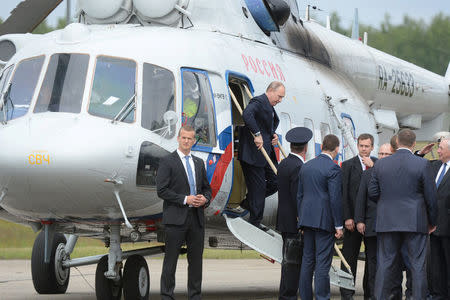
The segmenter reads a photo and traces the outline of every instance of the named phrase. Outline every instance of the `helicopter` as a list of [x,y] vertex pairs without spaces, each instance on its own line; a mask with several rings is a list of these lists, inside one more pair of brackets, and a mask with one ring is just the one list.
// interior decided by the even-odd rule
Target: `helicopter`
[[[276,148],[277,160],[283,159],[282,148],[289,149],[289,144],[284,138],[288,130],[299,125],[312,129],[313,137],[308,144],[307,161],[320,154],[321,139],[331,132],[340,138],[342,147],[336,159],[338,163],[357,155],[355,138],[363,132],[375,136],[375,149],[401,128],[412,128],[421,136],[430,136],[435,132],[449,130],[450,70],[441,76],[368,46],[366,41],[344,36],[312,20],[308,8],[301,18],[296,0],[244,0],[222,1],[198,0],[79,0],[77,4],[76,23],[43,35],[29,34],[62,0],[28,0],[20,3],[0,28],[0,146],[0,218],[29,226],[38,233],[33,247],[31,260],[33,284],[37,292],[43,294],[65,293],[69,282],[71,267],[97,263],[95,288],[97,299],[121,299],[122,294],[137,294],[142,299],[148,299],[150,281],[147,264],[141,257],[164,253],[164,246],[160,245],[123,252],[120,244],[130,242],[165,241],[162,220],[162,201],[156,194],[156,174],[160,159],[177,148],[176,135],[181,126],[188,124],[195,128],[197,141],[193,153],[204,160],[208,179],[212,188],[212,202],[206,210],[206,246],[216,248],[238,248],[241,242],[273,261],[282,262],[282,238],[274,229],[263,232],[245,221],[249,211],[235,211],[245,196],[246,188],[237,155],[238,129],[244,124],[239,111],[247,105],[255,93],[262,91],[274,80],[282,82],[286,88],[285,100],[275,107],[281,121],[277,131],[281,145]],[[80,236],[101,239],[109,249],[106,255],[70,258]],[[276,222],[277,194],[266,198],[263,224],[271,229]],[[352,279],[340,270],[330,270],[331,284],[352,288]],[[195,110],[185,103],[195,102]]]

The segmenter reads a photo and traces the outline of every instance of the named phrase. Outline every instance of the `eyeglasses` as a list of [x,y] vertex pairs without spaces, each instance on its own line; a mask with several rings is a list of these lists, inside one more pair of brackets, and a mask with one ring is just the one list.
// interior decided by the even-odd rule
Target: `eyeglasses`
[[379,152],[378,155],[381,156],[389,156],[393,154],[391,153],[387,153]]

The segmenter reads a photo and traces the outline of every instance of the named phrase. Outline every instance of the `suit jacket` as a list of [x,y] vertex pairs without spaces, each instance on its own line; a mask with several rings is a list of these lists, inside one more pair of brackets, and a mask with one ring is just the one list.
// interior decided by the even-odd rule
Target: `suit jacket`
[[[448,170],[437,189],[437,224],[437,229],[433,234],[440,236],[450,236],[450,172]],[[442,164],[443,163],[438,160],[431,163],[432,165],[433,175],[432,179],[434,183],[435,181],[436,177]]]
[[[189,206],[184,204],[184,200],[186,196],[190,195],[190,190],[188,178],[185,170],[177,151],[175,151],[161,159],[157,173],[157,195],[164,200],[163,205],[163,224],[180,225],[184,225],[188,212]],[[195,168],[195,175],[197,194],[203,194],[207,200],[206,208],[211,199],[211,189],[206,176],[206,172],[203,160],[192,155]],[[203,226],[204,222],[204,207],[194,208],[196,210],[200,225]]]
[[281,232],[294,233],[298,233],[297,224],[297,197],[299,178],[299,172],[303,164],[301,159],[290,153],[278,166],[278,200],[277,223],[277,230]]
[[[354,215],[356,199],[361,180],[362,175],[363,171],[358,154],[357,156],[345,161],[342,163],[343,181],[343,195],[342,199],[343,205],[343,215],[344,221],[348,219],[354,219]],[[374,163],[377,159],[375,157],[370,157]]]
[[368,196],[368,188],[371,177],[374,168],[370,168],[362,173],[361,182],[358,191],[356,199],[355,210],[354,217],[355,223],[365,223],[366,227],[365,232],[366,237],[376,236],[375,226],[377,205],[376,201]]
[[436,187],[432,178],[431,169],[426,159],[414,155],[409,151],[405,149],[399,149],[392,156],[384,158],[375,164],[369,185],[369,196],[373,198],[378,198],[377,207],[376,232],[410,232],[427,233],[429,224],[434,226],[436,223]]
[[279,119],[274,109],[270,104],[266,95],[264,94],[253,98],[243,112],[243,119],[246,125],[240,130],[239,137],[239,146],[238,159],[254,166],[263,167],[267,164],[266,160],[262,154],[257,148],[254,142],[253,134],[260,132],[263,139],[264,148],[273,161],[275,157],[271,141],[279,123]]
[[331,232],[335,232],[335,228],[343,226],[342,213],[342,173],[340,167],[336,164],[325,154],[322,154],[303,165],[300,171],[297,199],[298,207],[298,227],[307,227],[320,229]]

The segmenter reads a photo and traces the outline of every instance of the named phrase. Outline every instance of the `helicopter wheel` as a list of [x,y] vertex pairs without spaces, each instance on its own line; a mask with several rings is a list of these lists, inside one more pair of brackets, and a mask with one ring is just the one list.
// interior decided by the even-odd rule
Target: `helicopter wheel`
[[104,274],[108,269],[108,255],[104,255],[100,260],[97,265],[95,277],[95,288],[97,300],[120,300],[122,295],[122,275],[120,274],[121,279],[117,282],[113,280],[106,278]]
[[65,268],[62,266],[62,262],[65,256],[64,248],[67,241],[63,234],[55,233],[50,246],[51,255],[49,264],[44,262],[45,250],[45,235],[44,231],[41,231],[36,238],[32,249],[31,266],[32,279],[35,290],[40,294],[64,294],[66,291],[68,286],[70,275],[70,268]]
[[132,255],[127,259],[124,270],[123,282],[124,296],[124,300],[145,300],[149,299],[149,295],[150,279],[148,267],[146,260],[142,256],[138,255]]

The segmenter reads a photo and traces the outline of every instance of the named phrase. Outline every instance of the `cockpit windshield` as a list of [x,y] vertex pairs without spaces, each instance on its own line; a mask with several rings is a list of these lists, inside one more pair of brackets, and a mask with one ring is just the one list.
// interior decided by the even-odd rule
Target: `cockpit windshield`
[[89,106],[88,110],[90,114],[113,120],[118,120],[129,123],[133,122],[135,118],[135,114],[133,109],[129,109],[131,102],[135,101],[135,89],[136,65],[135,61],[118,58],[103,56],[99,56],[96,63],[95,73],[92,88]]
[[25,115],[28,111],[42,68],[45,56],[40,56],[21,61],[17,66],[8,88],[1,92],[5,92],[2,98],[4,102],[1,106],[0,115],[0,122],[8,121]]
[[89,55],[81,54],[55,54],[51,56],[47,70],[38,98],[34,111],[35,113],[48,112],[57,112],[80,113],[89,60]]

